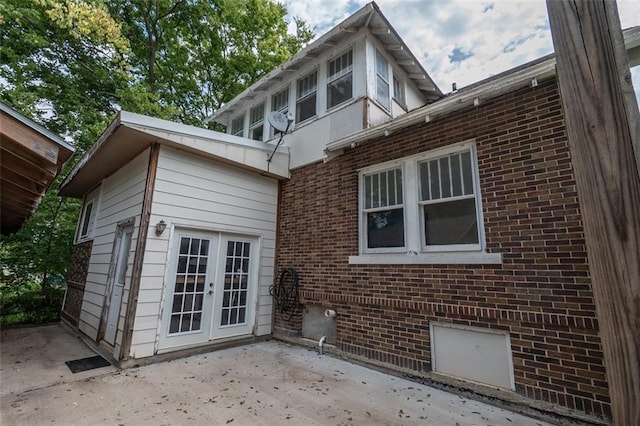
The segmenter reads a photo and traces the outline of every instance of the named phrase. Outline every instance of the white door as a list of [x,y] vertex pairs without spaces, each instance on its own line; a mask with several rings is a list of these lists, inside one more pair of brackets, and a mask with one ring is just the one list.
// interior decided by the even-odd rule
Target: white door
[[221,250],[220,260],[223,267],[219,268],[215,296],[214,323],[212,329],[212,339],[251,334],[255,320],[255,304],[257,289],[257,251],[258,245],[257,240],[227,235],[223,235],[221,239]]
[[185,231],[176,231],[172,251],[172,262],[169,268],[169,276],[163,308],[159,350],[163,351],[181,346],[195,345],[222,338],[252,334],[255,321],[255,309],[258,269],[257,264],[258,240],[225,234]]
[[114,345],[119,320],[120,310],[127,272],[127,268],[133,231],[132,225],[118,227],[116,239],[114,246],[114,256],[116,262],[111,290],[104,340],[110,344]]
[[169,277],[162,317],[162,327],[159,348],[163,349],[206,342],[210,339],[210,328],[213,303],[214,283],[219,239],[218,234],[183,231],[177,231],[174,239],[172,252],[173,257],[169,270]]

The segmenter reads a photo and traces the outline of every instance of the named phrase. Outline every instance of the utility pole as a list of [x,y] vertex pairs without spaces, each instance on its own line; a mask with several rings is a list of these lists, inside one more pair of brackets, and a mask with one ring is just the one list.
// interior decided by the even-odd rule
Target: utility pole
[[580,0],[564,1],[546,0],[556,55],[558,81],[582,214],[588,256],[612,408],[614,425],[640,426],[640,177],[634,153],[640,116],[636,102],[626,102],[625,98],[631,91],[627,86],[631,83],[627,53],[624,47],[616,3],[612,0]]

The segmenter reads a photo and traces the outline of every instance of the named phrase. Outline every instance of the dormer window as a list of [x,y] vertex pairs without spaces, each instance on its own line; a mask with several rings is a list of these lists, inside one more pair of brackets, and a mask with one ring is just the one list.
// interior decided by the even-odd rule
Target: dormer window
[[387,59],[382,54],[380,51],[376,50],[376,59],[375,63],[376,71],[376,100],[382,104],[386,109],[390,109],[390,99],[389,68]]
[[250,114],[249,133],[249,137],[254,140],[261,141],[263,136],[264,120],[264,102],[250,109]]
[[297,85],[296,112],[296,122],[299,123],[315,116],[316,114],[317,77],[317,70],[314,70],[313,72],[298,80]]
[[[271,99],[271,110],[279,112],[286,116],[288,112],[289,108],[289,87],[287,87],[282,90],[274,94]],[[280,132],[273,128],[272,128],[272,136]]]
[[242,137],[243,135],[244,121],[244,115],[240,115],[242,116],[237,117],[232,120],[231,129],[231,134],[233,135]]
[[349,50],[340,56],[328,62],[327,100],[327,110],[347,100],[352,98],[353,76],[353,51]]

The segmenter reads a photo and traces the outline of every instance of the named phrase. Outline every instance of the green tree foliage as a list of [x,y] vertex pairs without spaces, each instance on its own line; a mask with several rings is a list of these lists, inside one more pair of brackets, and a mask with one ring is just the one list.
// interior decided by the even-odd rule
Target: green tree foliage
[[[304,22],[295,19],[296,32],[292,35],[287,33],[286,8],[272,0],[0,0],[0,100],[62,136],[73,139],[77,150],[66,172],[97,137],[119,108],[190,124],[202,125],[209,114],[295,53],[314,36]],[[0,283],[32,281],[45,285],[54,284],[67,273],[80,204],[78,200],[63,199],[57,196],[60,177],[51,187],[33,216],[17,234],[0,238]]]
[[[177,120],[189,124],[202,124],[205,118],[224,103],[230,100],[245,88],[289,58],[311,39],[313,34],[302,21],[295,19],[296,35],[287,34],[286,9],[281,4],[266,0],[106,0],[113,16],[120,17],[123,32],[131,43],[131,69],[137,88],[143,92],[157,94],[161,102],[172,109]],[[124,105],[125,109],[134,109],[140,105]],[[142,113],[149,112],[137,109]]]

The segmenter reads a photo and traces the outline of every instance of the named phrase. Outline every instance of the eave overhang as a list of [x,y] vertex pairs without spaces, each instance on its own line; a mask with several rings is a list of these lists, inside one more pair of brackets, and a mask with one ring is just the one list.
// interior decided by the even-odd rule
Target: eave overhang
[[59,195],[77,198],[81,198],[104,179],[112,174],[155,143],[181,150],[277,179],[289,178],[289,155],[287,147],[279,147],[270,163],[266,160],[275,147],[264,143],[192,126],[185,125],[125,111],[121,111],[92,146],[79,161],[63,182],[59,191]]
[[372,35],[376,37],[420,91],[430,102],[441,98],[443,94],[405,43],[382,13],[375,2],[370,2],[332,29],[311,43],[287,61],[270,72],[216,111],[207,119],[225,124],[229,117],[243,108],[246,103],[261,95],[273,86],[281,84],[287,77],[288,73],[293,73],[314,61],[325,52],[340,44],[344,40],[364,28],[368,28]]

